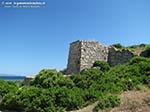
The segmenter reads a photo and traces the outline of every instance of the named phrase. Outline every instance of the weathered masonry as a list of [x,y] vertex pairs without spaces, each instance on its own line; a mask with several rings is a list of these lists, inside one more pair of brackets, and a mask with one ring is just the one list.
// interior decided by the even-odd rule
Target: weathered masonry
[[110,66],[114,66],[118,64],[121,64],[126,62],[134,56],[134,55],[131,51],[127,50],[119,50],[115,48],[112,46],[105,46],[99,43],[100,42],[92,41],[83,41],[77,40],[79,41],[72,42],[70,45],[69,53],[68,62],[66,73],[67,74],[75,73],[79,73],[84,69],[92,67],[94,62],[98,60],[109,62]]

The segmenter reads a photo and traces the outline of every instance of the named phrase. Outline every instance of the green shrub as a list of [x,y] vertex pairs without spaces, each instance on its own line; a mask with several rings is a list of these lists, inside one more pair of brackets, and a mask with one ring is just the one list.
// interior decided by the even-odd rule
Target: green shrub
[[89,87],[91,84],[93,82],[88,80],[88,76],[84,75],[73,75],[70,77],[78,88],[80,88],[84,89],[89,88]]
[[0,96],[4,97],[3,96],[8,93],[12,93],[16,92],[18,88],[16,84],[13,82],[6,81],[2,80],[0,80]]
[[84,89],[88,89],[94,82],[96,82],[102,77],[103,73],[102,71],[92,68],[90,69],[85,69],[84,72],[83,70],[81,74],[75,74],[70,77],[77,87]]
[[145,47],[147,45],[145,44],[140,44],[139,47]]
[[56,106],[55,103],[55,89],[51,89],[51,90],[39,88],[31,86],[29,87],[24,87],[19,90],[18,90],[16,94],[12,94],[10,93],[6,94],[4,98],[0,107],[2,109],[12,110],[16,111],[35,112],[52,112],[62,109],[60,110],[64,110],[64,108]]
[[73,88],[72,90],[65,87],[61,87],[63,88],[59,88],[56,93],[56,99],[55,101],[57,102],[55,102],[57,106],[61,107],[66,108],[67,111],[70,110],[78,109],[82,107],[83,107],[84,103],[85,103],[82,95],[83,91],[81,89],[77,88]]
[[94,68],[87,68],[89,69],[84,69],[81,73],[81,75],[89,75],[87,76],[91,75],[102,74],[102,71],[99,70]]
[[65,86],[69,88],[75,87],[74,86],[74,85],[73,81],[68,78],[64,77],[65,76],[61,73],[56,71],[57,70],[51,69],[43,69],[43,70],[39,72],[39,73],[31,83],[31,85],[33,85],[39,87],[47,88],[60,87]]
[[144,62],[148,60],[148,59],[144,57],[137,56],[133,58],[129,61],[129,63],[130,65],[137,64],[143,61],[144,61]]
[[103,61],[95,61],[93,65],[93,67],[99,67],[100,70],[106,72],[104,71],[108,71],[110,68],[109,64],[107,62]]
[[120,100],[117,96],[110,95],[106,96],[108,95],[104,95],[99,101],[97,105],[94,109],[95,112],[97,112],[102,109],[102,110],[106,108],[112,108],[120,105],[121,101]]
[[17,103],[17,96],[13,93],[9,93],[5,95],[0,105],[0,109],[4,110],[2,109],[7,110],[12,110],[13,111],[14,110],[20,112],[18,111],[23,111],[24,105],[21,105],[23,104],[18,101]]
[[115,48],[121,49],[125,47],[123,46],[119,43],[111,45],[115,47],[117,47]]
[[98,90],[94,89],[96,88],[91,87],[91,88],[84,90],[84,97],[83,97],[86,103],[84,104],[87,105],[93,103],[98,100],[99,100],[102,95],[102,92]]

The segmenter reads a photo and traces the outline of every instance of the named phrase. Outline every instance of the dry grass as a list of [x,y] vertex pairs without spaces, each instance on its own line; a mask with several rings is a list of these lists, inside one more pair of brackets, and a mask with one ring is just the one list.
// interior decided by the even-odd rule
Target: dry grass
[[150,112],[150,90],[147,90],[143,91],[134,91],[124,92],[123,95],[122,93],[120,97],[121,99],[121,104],[120,106],[115,108],[110,111],[111,112]]

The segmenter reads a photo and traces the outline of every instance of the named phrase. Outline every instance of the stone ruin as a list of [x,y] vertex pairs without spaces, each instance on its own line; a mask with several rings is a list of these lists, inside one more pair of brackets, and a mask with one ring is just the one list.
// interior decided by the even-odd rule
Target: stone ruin
[[66,73],[64,74],[79,73],[83,70],[87,68],[91,68],[92,67],[94,62],[98,60],[104,61],[108,62],[110,66],[113,66],[127,62],[130,59],[135,56],[132,52],[126,49],[120,50],[119,50],[112,46],[105,46],[99,43],[100,42],[92,41],[80,41],[80,40],[70,43],[69,55],[68,59],[68,63],[66,71]]

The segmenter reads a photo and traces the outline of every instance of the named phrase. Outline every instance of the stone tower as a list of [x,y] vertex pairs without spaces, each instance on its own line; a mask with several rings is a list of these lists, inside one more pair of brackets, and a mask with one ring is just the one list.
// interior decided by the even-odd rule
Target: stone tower
[[110,66],[113,66],[124,63],[131,59],[131,58],[135,56],[132,52],[127,49],[119,50],[112,46],[105,46],[101,44],[98,43],[100,42],[92,41],[83,41],[77,40],[79,41],[72,42],[70,45],[69,55],[68,60],[67,70],[66,70],[65,74],[78,73],[80,73],[83,69],[90,68],[92,67],[94,62],[98,60],[103,61],[104,61],[108,62]]
[[108,47],[106,46],[104,46],[95,41],[78,41],[80,40],[73,42],[70,44],[69,56],[68,61],[67,70],[66,74],[77,73],[81,73],[79,72],[83,70],[83,69],[92,67],[94,62],[98,60],[100,60],[107,61],[108,59]]

